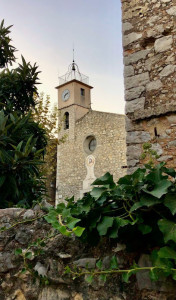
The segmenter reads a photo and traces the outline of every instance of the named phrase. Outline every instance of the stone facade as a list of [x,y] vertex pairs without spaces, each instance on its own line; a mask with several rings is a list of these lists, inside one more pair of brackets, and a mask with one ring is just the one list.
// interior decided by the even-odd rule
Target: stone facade
[[[96,178],[101,176],[108,172],[114,175],[115,182],[122,176],[125,175],[126,170],[122,168],[126,163],[125,131],[125,116],[121,115],[90,110],[81,118],[79,118],[75,123],[75,111],[76,107],[74,105],[64,109],[63,113],[69,109],[70,121],[70,125],[69,129],[61,131],[61,135],[65,133],[67,134],[66,142],[58,146],[58,157],[57,180],[57,201],[61,201],[68,197],[74,196],[77,198],[81,197],[84,193],[90,190],[90,185]],[[95,149],[92,153],[88,147],[89,137],[95,137],[97,144]],[[85,110],[82,107],[81,110]]]
[[149,141],[157,151],[160,156],[159,161],[167,161],[169,167],[176,167],[176,70],[176,0],[122,0],[123,41],[124,53],[124,69],[125,89],[126,111],[127,117],[126,121],[127,141],[127,164],[131,172],[140,164],[140,155],[142,151],[142,144]]

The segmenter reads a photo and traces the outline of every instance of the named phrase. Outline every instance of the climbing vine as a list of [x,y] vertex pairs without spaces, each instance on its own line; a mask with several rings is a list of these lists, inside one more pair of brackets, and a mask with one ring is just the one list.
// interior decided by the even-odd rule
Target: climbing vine
[[[116,258],[112,256],[112,261],[109,270],[103,270],[101,260],[98,261],[94,270],[87,270],[68,265],[65,270],[66,274],[70,274],[75,278],[86,275],[86,280],[91,282],[95,276],[99,276],[105,280],[107,276],[115,273],[122,274],[123,279],[126,283],[131,276],[144,269],[150,271],[150,276],[152,280],[158,280],[160,276],[170,276],[176,281],[176,216],[176,173],[174,169],[166,168],[164,162],[155,166],[148,164],[142,169],[137,169],[133,174],[122,177],[117,184],[113,181],[113,176],[108,173],[94,181],[92,191],[76,202],[74,198],[66,199],[66,203],[60,203],[56,208],[52,207],[46,213],[41,216],[51,225],[51,232],[43,239],[39,239],[34,243],[30,244],[25,252],[21,249],[16,249],[16,255],[22,256],[24,261],[24,267],[23,271],[30,269],[33,275],[33,271],[28,266],[28,262],[32,255],[36,256],[42,253],[42,248],[52,237],[61,233],[66,236],[70,236],[74,235],[83,242],[95,245],[104,237],[114,239],[119,242],[123,242],[126,246],[127,251],[136,251],[137,248],[142,253],[150,254],[152,267],[142,268],[135,263],[129,268],[123,270],[119,268]],[[1,228],[1,231],[8,230],[7,228]],[[30,222],[29,219],[24,222]],[[12,227],[16,226],[13,223]]]

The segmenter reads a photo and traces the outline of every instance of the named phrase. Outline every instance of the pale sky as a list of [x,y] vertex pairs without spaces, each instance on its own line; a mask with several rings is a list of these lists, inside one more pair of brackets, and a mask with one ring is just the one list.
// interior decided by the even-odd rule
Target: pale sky
[[0,20],[5,19],[5,25],[9,25],[13,24],[12,33],[13,45],[19,50],[17,54],[18,58],[22,54],[26,60],[32,63],[37,62],[41,71],[40,78],[41,85],[39,86],[39,90],[51,96],[52,103],[57,102],[57,92],[55,88],[58,84],[58,76],[64,75],[67,71],[68,66],[72,61],[72,50],[74,42],[75,54],[75,60],[78,65],[81,72],[89,77],[89,84],[93,86],[92,95],[92,108],[95,110],[112,112],[117,113],[124,113],[123,63],[122,58],[121,15],[121,5],[120,0],[32,0],[0,0]]

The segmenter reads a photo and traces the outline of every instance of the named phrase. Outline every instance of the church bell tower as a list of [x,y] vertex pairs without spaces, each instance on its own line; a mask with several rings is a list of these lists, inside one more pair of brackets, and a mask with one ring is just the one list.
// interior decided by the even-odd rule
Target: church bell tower
[[70,140],[74,139],[75,123],[87,113],[88,113],[91,108],[91,90],[93,87],[89,85],[89,78],[86,76],[80,73],[78,66],[73,59],[73,63],[69,65],[67,73],[61,77],[59,77],[59,84],[56,88],[58,91],[58,108],[60,112],[60,117],[63,121],[64,125],[61,131],[62,136],[64,130]]

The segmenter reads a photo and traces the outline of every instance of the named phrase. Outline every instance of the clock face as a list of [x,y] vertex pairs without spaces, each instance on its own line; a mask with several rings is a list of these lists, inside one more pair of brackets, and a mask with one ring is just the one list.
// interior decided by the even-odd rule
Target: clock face
[[69,99],[70,95],[70,91],[67,89],[65,89],[62,93],[62,99],[63,101],[67,101]]

